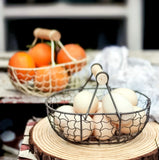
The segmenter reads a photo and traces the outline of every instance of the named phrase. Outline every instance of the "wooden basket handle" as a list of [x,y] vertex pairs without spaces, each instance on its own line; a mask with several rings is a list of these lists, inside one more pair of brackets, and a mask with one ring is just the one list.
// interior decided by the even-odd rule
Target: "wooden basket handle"
[[61,35],[59,31],[55,30],[46,29],[42,28],[38,28],[34,29],[33,33],[34,37],[47,40],[59,41],[61,37]]
[[92,65],[91,70],[94,76],[95,78],[96,76],[96,81],[101,85],[107,84],[109,79],[109,77],[107,73],[103,71],[102,66],[100,64],[96,63]]

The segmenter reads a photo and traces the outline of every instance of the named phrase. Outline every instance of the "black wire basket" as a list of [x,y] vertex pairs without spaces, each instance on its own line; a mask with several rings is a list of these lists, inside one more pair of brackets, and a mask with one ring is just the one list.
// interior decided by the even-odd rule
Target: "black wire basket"
[[[87,81],[81,88],[75,89],[68,89],[58,92],[54,93],[46,99],[47,116],[51,126],[56,133],[62,138],[68,141],[73,143],[88,144],[112,144],[124,142],[131,140],[140,134],[149,120],[149,115],[151,102],[149,98],[141,92],[135,91],[138,101],[137,106],[141,109],[130,112],[122,112],[124,113],[118,111],[118,104],[116,104],[112,95],[112,89],[108,86],[108,82],[109,78],[108,74],[102,71],[102,67],[98,64],[93,64],[92,68],[92,73]],[[75,95],[83,91],[87,91],[92,94],[92,96],[88,109],[86,113],[78,113],[72,112],[73,108],[74,100]],[[103,96],[108,94],[109,95],[114,106],[115,112],[111,113],[100,112],[90,113],[91,106],[96,95],[99,101],[98,104],[102,105],[102,100]],[[96,77],[96,88],[88,88],[87,85],[93,75]],[[59,108],[63,106],[65,109],[65,111],[60,111]],[[105,87],[99,87],[99,85],[102,85],[105,84]],[[93,69],[94,66],[98,69]],[[85,100],[81,99],[81,102]]]

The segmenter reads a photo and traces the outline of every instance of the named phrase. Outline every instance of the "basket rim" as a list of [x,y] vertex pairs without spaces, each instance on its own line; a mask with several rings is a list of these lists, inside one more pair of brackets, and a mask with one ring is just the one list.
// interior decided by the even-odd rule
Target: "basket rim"
[[71,65],[80,63],[85,62],[87,62],[88,59],[87,58],[83,58],[85,59],[73,61],[65,63],[64,63],[53,65],[40,67],[30,68],[26,68],[16,67],[10,66],[8,63],[7,67],[11,69],[22,70],[26,70],[29,71],[27,70],[33,71],[31,70],[37,71],[35,70],[47,69],[62,66],[60,67],[64,67],[66,65]]
[[[49,106],[48,101],[52,96],[60,94],[67,91],[74,91],[78,90],[77,91],[81,89],[79,88],[77,89],[66,89],[62,91],[56,92],[47,97],[45,101],[46,108],[52,111],[65,114],[72,115],[77,115],[82,116],[87,114],[85,113],[71,113],[67,112],[59,111]],[[145,107],[142,109],[137,111],[129,112],[120,112],[120,115],[127,115],[131,114],[138,113],[142,112],[146,110],[149,110],[151,105],[151,99],[146,95],[138,91],[134,90],[135,92],[145,97],[146,99],[146,103],[147,103]],[[115,113],[90,113],[87,115],[118,115]],[[83,88],[86,89],[94,89],[92,88]],[[97,88],[100,89],[107,89],[105,88]],[[59,103],[54,103],[57,104]],[[63,104],[66,105],[68,104]]]

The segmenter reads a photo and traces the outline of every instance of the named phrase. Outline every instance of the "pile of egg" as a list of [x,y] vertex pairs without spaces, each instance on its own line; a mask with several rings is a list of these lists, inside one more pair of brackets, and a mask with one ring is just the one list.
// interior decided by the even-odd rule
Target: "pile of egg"
[[120,132],[124,134],[132,134],[136,133],[143,128],[146,120],[146,112],[144,111],[138,112],[143,109],[137,106],[138,102],[138,98],[136,94],[133,90],[126,88],[118,88],[111,91],[111,94],[115,103],[119,113],[129,113],[127,114],[121,114],[121,122],[116,114],[116,110],[112,101],[109,94],[104,95],[101,101],[95,95],[90,109],[89,114],[85,120],[85,114],[86,114],[92,99],[93,93],[86,90],[84,90],[75,95],[73,102],[73,106],[69,105],[63,105],[58,108],[54,114],[54,122],[57,128],[62,131],[64,136],[69,140],[78,142],[83,141],[87,139],[91,136],[95,137],[97,139],[102,140],[106,140],[111,138],[115,133],[115,131],[119,129],[119,123],[120,125]]

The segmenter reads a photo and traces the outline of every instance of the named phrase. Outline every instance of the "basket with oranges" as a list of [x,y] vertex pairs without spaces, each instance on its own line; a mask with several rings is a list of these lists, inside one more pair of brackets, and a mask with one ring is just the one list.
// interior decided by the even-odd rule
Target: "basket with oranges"
[[[66,88],[75,88],[79,87],[80,83],[80,77],[76,73],[80,71],[87,63],[87,59],[85,51],[80,45],[76,44],[69,44],[63,45],[61,41],[60,42],[61,34],[56,30],[52,30],[40,28],[36,28],[33,33],[35,38],[33,42],[32,47],[27,51],[19,51],[14,54],[10,59],[8,65],[8,74],[11,81],[15,88],[23,92],[23,93],[38,96],[49,96],[52,92],[56,92],[62,90]],[[43,42],[37,42],[38,39],[46,40],[50,40],[51,46],[47,43]]]

